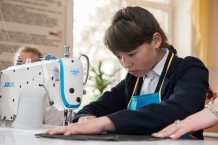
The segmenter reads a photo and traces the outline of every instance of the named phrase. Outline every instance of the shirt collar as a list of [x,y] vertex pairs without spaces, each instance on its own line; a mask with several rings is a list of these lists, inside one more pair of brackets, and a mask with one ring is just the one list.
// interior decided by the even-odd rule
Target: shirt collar
[[156,74],[160,76],[163,70],[164,66],[165,63],[169,53],[169,50],[166,48],[162,49],[167,52],[166,53],[159,63],[152,69]]

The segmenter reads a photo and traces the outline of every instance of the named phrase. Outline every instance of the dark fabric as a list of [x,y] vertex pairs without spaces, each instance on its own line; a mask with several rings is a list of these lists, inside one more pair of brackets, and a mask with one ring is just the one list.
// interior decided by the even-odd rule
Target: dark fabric
[[108,134],[92,135],[72,135],[68,136],[60,135],[48,135],[42,134],[38,133],[40,134],[35,134],[36,137],[54,138],[58,139],[69,140],[85,140],[90,141],[90,140],[107,141],[153,141],[162,140],[164,139],[156,138],[155,138],[149,135],[128,135],[112,134]]
[[[109,91],[105,92],[97,101],[93,102],[86,106],[75,115],[73,122],[77,122],[80,115],[93,115],[97,117],[107,116],[111,119],[114,124],[116,128],[116,133],[123,134],[150,134],[158,131],[162,129],[176,120],[179,119],[181,120],[192,114],[196,113],[204,108],[204,102],[206,97],[206,93],[208,86],[208,71],[202,62],[198,59],[190,56],[183,59],[176,56],[174,56],[170,67],[168,71],[163,85],[161,94],[162,98],[162,102],[159,104],[152,104],[142,107],[135,111],[126,109],[133,92],[133,89],[136,81],[136,77],[128,73],[126,78]],[[203,139],[203,129],[192,134],[199,139]],[[168,63],[171,52],[170,52],[167,59],[164,69],[165,70]],[[164,73],[162,73],[159,82],[162,80]],[[156,86],[159,87],[160,83]]]

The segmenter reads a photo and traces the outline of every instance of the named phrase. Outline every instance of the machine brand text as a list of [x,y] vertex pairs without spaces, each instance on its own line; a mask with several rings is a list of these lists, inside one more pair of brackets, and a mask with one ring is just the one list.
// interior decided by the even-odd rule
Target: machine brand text
[[74,76],[78,76],[80,74],[80,70],[76,69],[71,69],[70,72],[70,74]]
[[14,87],[14,82],[5,82],[4,87]]

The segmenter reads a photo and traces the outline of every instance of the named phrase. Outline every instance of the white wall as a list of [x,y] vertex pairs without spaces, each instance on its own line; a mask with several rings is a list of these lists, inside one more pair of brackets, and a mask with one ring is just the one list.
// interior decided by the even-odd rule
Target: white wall
[[[180,57],[184,57],[189,55],[196,56],[197,56],[196,52],[192,47],[192,25],[190,11],[191,4],[191,0],[172,0],[173,12],[173,43],[172,43],[177,50],[178,52],[178,56]],[[218,35],[218,8],[217,10],[218,4],[218,0],[213,0],[213,16],[214,20],[213,27],[213,37],[214,43],[213,45],[215,50],[216,62],[216,66],[208,68],[209,72],[209,84],[211,87],[213,91],[218,91],[218,43],[217,39]]]
[[74,10],[73,0],[67,0],[66,3],[67,1],[66,10],[66,30],[65,28],[66,33],[66,37],[65,41],[66,40],[65,44],[70,46],[71,50],[70,48],[71,57],[73,57],[73,8]]
[[218,35],[218,8],[217,10],[218,4],[218,0],[213,0],[213,16],[214,20],[213,27],[213,44],[215,51],[216,62],[216,66],[208,68],[209,70],[209,82],[212,89],[214,91],[218,92],[218,43],[217,39]]
[[191,0],[172,0],[173,12],[172,18],[173,24],[173,37],[172,42],[175,49],[177,50],[178,54],[179,57],[183,57],[190,56],[192,51],[191,47],[192,33],[191,35],[192,30],[191,17],[189,11],[190,13]]

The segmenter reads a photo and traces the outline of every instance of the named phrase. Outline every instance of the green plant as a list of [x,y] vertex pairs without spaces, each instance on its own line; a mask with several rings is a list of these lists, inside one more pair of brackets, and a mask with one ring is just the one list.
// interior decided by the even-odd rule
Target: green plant
[[114,77],[115,73],[119,71],[121,69],[114,70],[116,71],[111,74],[110,75],[105,73],[106,72],[102,71],[102,61],[100,61],[97,67],[98,68],[95,68],[91,66],[91,68],[90,79],[95,82],[94,83],[93,87],[97,90],[98,90],[99,95],[101,95],[107,87],[107,86],[111,84],[115,81]]

